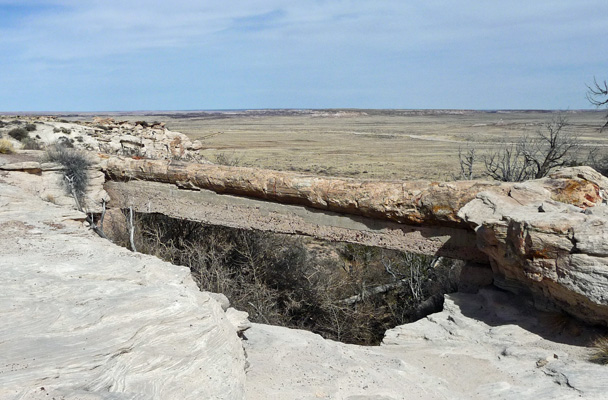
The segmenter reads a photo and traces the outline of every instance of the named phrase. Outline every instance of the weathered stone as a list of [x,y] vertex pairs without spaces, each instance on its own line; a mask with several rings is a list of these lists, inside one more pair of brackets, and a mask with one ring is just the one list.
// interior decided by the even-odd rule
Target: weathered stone
[[74,219],[83,214],[45,203],[23,191],[0,183],[0,312],[0,399],[238,399],[243,398],[245,381],[243,349],[236,330],[218,303],[197,288],[187,268],[175,266],[153,257],[128,251],[98,237]]
[[246,332],[247,339],[244,343],[248,356],[247,383],[247,399],[283,399],[488,399],[602,399],[608,389],[605,378],[605,367],[587,362],[588,350],[583,346],[596,332],[577,330],[578,337],[568,331],[577,326],[575,321],[566,320],[557,325],[548,322],[554,315],[538,312],[516,296],[496,290],[483,289],[476,295],[459,293],[446,296],[443,311],[411,324],[406,324],[387,331],[382,346],[370,347],[354,346],[326,340],[309,332],[256,324]]

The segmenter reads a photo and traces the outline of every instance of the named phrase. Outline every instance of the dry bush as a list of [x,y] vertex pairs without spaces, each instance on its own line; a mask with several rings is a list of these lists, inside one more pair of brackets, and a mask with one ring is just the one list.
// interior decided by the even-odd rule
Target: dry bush
[[67,192],[75,197],[78,204],[82,206],[88,183],[88,169],[92,164],[85,153],[74,149],[65,147],[61,145],[56,145],[47,148],[45,159],[50,162],[56,162],[63,166],[63,172],[65,180],[64,184]]
[[44,147],[40,144],[40,142],[35,139],[28,138],[23,141],[22,142],[22,149],[27,150],[40,150]]
[[590,358],[590,362],[591,361],[595,363],[604,365],[608,365],[608,337],[602,337],[595,340],[593,344],[593,348],[594,352]]
[[433,268],[432,258],[352,244],[323,244],[332,247],[330,253],[340,255],[335,257],[317,254],[305,240],[294,236],[228,228],[175,219],[159,214],[139,214],[137,218],[136,245],[141,251],[190,268],[194,279],[201,289],[225,294],[235,308],[248,312],[252,321],[310,330],[331,339],[360,344],[377,344],[382,340],[385,330],[417,318],[419,305],[429,297],[453,288],[445,283],[448,269]]
[[231,166],[240,166],[242,163],[242,158],[238,156],[237,156],[235,152],[229,153],[221,152],[215,155],[215,163],[220,165]]
[[23,141],[25,139],[29,138],[29,135],[27,130],[23,128],[13,128],[15,129],[11,129],[8,133],[8,135],[15,139],[19,141]]
[[[567,119],[562,115],[556,115],[533,135],[525,135],[515,143],[500,142],[498,150],[482,158],[484,165],[484,174],[494,180],[508,182],[519,182],[531,179],[538,179],[547,176],[553,169],[576,164],[581,146],[579,135],[570,129]],[[473,169],[477,157],[474,149],[470,148],[465,152],[459,149],[460,179],[473,179]]]
[[14,152],[14,148],[10,140],[4,139],[0,139],[0,154],[11,154]]

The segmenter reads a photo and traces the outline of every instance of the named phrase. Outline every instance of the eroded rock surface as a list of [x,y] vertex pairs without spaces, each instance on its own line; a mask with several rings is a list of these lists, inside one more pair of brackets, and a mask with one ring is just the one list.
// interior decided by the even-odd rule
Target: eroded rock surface
[[0,399],[237,399],[243,397],[245,360],[237,329],[227,318],[221,305],[209,295],[199,291],[187,268],[175,266],[153,257],[129,252],[98,237],[82,226],[84,214],[44,202],[19,189],[0,183],[0,321]]
[[[30,140],[45,145],[60,143],[68,146],[101,153],[128,156],[152,158],[156,159],[175,158],[201,162],[206,162],[197,152],[203,147],[199,140],[192,141],[184,134],[167,129],[164,123],[157,123],[117,121],[111,118],[94,118],[91,122],[85,121],[73,122],[62,120],[52,116],[31,116],[27,117],[9,118],[3,119],[6,125],[0,129],[0,134],[7,133],[12,129],[22,127],[27,123],[33,124],[36,129],[27,133]],[[6,135],[6,139],[11,140],[16,148],[20,148],[22,144]]]
[[586,361],[590,351],[582,345],[597,333],[590,331],[581,331],[576,322],[562,319],[558,315],[538,313],[511,294],[493,288],[476,294],[447,294],[443,311],[411,324],[402,325],[387,332],[382,347],[368,347],[348,345],[327,340],[308,332],[256,324],[245,333],[248,339],[245,343],[249,364],[247,372],[247,398],[252,399],[383,399],[387,400],[408,399],[531,399],[603,399],[608,388],[606,368]]
[[[17,155],[0,155],[0,182],[5,182],[13,185],[17,185],[23,190],[43,200],[59,205],[71,208],[76,208],[75,198],[70,193],[64,178],[64,170],[61,164],[44,162],[44,155],[42,151],[30,151],[25,154]],[[89,153],[89,159],[92,164],[87,170],[88,182],[82,201],[81,207],[88,212],[101,212],[102,206],[102,199],[108,200],[109,196],[104,189],[105,174],[101,171],[97,156]],[[24,157],[29,161],[17,161]]]
[[478,248],[488,255],[495,274],[494,284],[512,291],[522,293],[531,293],[539,307],[562,309],[589,323],[608,325],[608,248],[605,243],[608,238],[607,208],[603,202],[602,194],[608,187],[608,180],[588,167],[562,170],[545,179],[514,185],[508,194],[487,192],[479,193],[476,198],[460,210],[459,216],[476,226]]

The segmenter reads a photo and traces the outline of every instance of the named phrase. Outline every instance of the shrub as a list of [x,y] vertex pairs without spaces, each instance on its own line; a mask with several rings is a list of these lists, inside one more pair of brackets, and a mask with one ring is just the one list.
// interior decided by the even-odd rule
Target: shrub
[[215,155],[215,163],[220,165],[231,166],[237,166],[241,165],[242,161],[241,157],[236,156],[236,155],[233,151],[231,154],[223,153],[225,152],[221,152]]
[[8,135],[19,141],[23,141],[24,139],[29,138],[29,135],[27,130],[23,128],[14,128],[8,132]]
[[604,365],[608,365],[608,337],[602,337],[595,340],[593,344],[594,352],[590,358],[590,362],[591,361],[595,363]]
[[22,149],[29,150],[41,150],[42,146],[39,141],[38,141],[34,139],[28,138],[21,142],[23,143]]
[[10,154],[14,152],[14,149],[12,144],[9,140],[5,139],[0,139],[0,154]]
[[79,206],[83,204],[84,196],[88,183],[88,177],[87,168],[91,167],[91,162],[83,152],[57,144],[48,148],[46,154],[46,159],[51,162],[55,162],[61,164],[64,168],[65,187],[67,192],[74,196]]
[[38,127],[34,124],[30,123],[25,125],[24,129],[29,132],[35,131],[37,128]]

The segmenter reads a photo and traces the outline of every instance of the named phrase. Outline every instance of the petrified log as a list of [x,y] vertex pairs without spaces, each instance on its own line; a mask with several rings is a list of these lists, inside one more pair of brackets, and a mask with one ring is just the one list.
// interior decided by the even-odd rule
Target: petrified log
[[[319,209],[394,221],[411,225],[432,224],[451,226],[471,226],[458,217],[458,211],[482,192],[488,191],[508,195],[515,186],[523,184],[475,181],[460,181],[444,183],[428,181],[367,181],[344,178],[334,178],[305,175],[287,172],[240,167],[187,163],[168,160],[156,160],[110,157],[105,164],[105,172],[111,179],[122,180],[138,179],[175,184],[186,189],[205,189],[220,193],[245,196],[289,204],[303,205]],[[587,177],[560,176],[537,181],[531,187],[538,191],[545,187],[548,191],[538,194],[539,199],[555,197],[579,207],[591,206],[601,200],[599,183]]]

